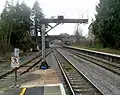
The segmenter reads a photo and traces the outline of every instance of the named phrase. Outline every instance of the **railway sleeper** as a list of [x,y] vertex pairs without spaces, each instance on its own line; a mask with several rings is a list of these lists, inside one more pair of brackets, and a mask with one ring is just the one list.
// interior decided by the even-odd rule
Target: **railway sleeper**
[[97,92],[75,92],[75,95],[102,95]]
[[86,85],[81,85],[77,84],[79,85],[72,85],[73,89],[87,89],[91,87]]
[[94,92],[96,91],[92,88],[80,88],[82,89],[79,88],[75,88],[74,91],[77,92],[85,92],[83,93],[88,92]]

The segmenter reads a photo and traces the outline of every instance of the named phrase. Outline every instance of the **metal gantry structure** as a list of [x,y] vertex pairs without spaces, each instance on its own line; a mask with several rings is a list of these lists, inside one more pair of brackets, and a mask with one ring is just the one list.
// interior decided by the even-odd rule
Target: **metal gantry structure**
[[[42,25],[42,30],[41,28],[42,32],[42,64],[41,65],[46,65],[47,63],[45,61],[45,33],[46,35],[45,30],[45,24],[48,24],[50,27],[49,23],[56,23],[56,25],[52,27],[51,25],[51,30],[50,28],[47,32],[46,30],[47,33],[57,26],[62,23],[81,23],[79,24],[83,23],[87,23],[88,21],[88,19],[64,19],[64,17],[62,16],[58,16],[58,18],[56,19],[42,19],[40,20]],[[40,67],[41,67],[42,66],[40,66]]]

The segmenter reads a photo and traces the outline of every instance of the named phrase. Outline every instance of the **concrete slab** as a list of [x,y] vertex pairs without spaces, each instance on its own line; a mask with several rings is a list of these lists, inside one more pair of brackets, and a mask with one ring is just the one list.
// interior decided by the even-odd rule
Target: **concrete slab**
[[44,74],[43,78],[45,82],[45,84],[60,84],[61,83],[57,75],[56,76],[56,72],[52,69],[49,69],[45,71],[45,76]]
[[42,80],[38,82],[37,86],[44,86],[45,83],[44,80]]
[[27,87],[37,87],[49,84],[60,84],[61,83],[59,79],[56,74],[56,72],[52,69],[48,69],[46,70],[37,70],[33,72],[29,72],[31,73],[25,76],[27,77],[24,78],[28,79],[23,83],[21,84],[21,88],[25,87],[29,88]]
[[44,95],[62,95],[60,90],[60,86],[48,86],[44,87]]
[[35,74],[41,74],[41,76],[44,72],[44,70],[37,70],[33,72],[30,73]]
[[[63,84],[48,84],[43,87],[45,87],[44,90],[44,95],[66,95],[66,94]],[[54,88],[55,87],[57,88]],[[46,88],[47,88],[47,89],[46,90]],[[49,88],[50,88],[50,89],[49,90]],[[59,88],[59,89],[58,90],[58,88]]]
[[6,93],[0,94],[1,95],[19,95],[22,89],[16,88],[12,88],[14,89],[10,89],[5,92]]
[[[38,80],[33,80],[35,81],[31,81],[23,83],[20,88],[28,88],[33,87],[37,87],[38,83]],[[44,81],[43,84],[44,86]]]
[[32,88],[28,88],[25,93],[24,95],[44,95],[44,87],[36,87]]
[[55,80],[45,80],[44,84],[45,82],[45,86],[47,84],[58,84],[59,82],[60,81],[53,79]]

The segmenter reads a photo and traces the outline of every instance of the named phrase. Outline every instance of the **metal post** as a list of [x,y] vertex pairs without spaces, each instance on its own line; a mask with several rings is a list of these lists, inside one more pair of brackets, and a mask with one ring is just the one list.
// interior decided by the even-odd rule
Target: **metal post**
[[45,61],[45,24],[42,24],[42,59],[44,63]]
[[15,68],[15,87],[17,84],[17,68]]
[[41,28],[42,32],[42,36],[41,34],[42,38],[42,62],[40,66],[40,69],[44,69],[42,70],[46,69],[50,68],[49,67],[45,59],[45,24],[42,24],[42,30]]

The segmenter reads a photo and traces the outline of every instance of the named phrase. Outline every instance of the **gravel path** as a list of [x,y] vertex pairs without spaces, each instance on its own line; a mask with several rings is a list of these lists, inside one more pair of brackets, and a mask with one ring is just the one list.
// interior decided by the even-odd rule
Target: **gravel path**
[[79,58],[78,57],[71,54],[66,51],[59,49],[59,51],[61,51],[68,59],[69,57],[69,59],[73,64],[74,62],[74,65],[78,67],[80,71],[82,71],[93,83],[99,87],[99,89],[101,89],[105,95],[120,95],[120,76],[117,75],[105,69],[94,64],[83,59]]

